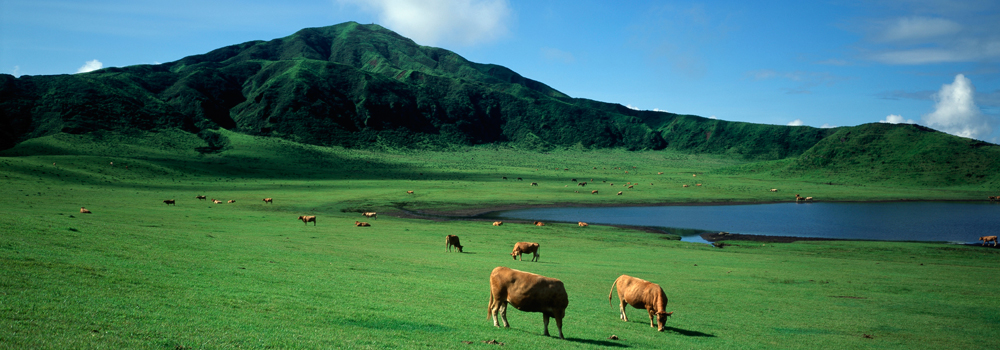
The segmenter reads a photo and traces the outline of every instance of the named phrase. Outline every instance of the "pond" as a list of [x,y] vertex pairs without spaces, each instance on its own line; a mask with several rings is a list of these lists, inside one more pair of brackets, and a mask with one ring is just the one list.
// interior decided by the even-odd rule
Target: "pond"
[[707,242],[698,235],[702,232],[725,232],[745,234],[868,240],[923,241],[962,243],[977,243],[980,236],[1000,234],[1000,205],[986,202],[816,202],[731,205],[693,205],[630,207],[585,207],[525,209],[499,212],[491,215],[502,218],[527,220],[575,222],[580,221],[597,224],[614,224],[659,227],[682,235],[682,241]]

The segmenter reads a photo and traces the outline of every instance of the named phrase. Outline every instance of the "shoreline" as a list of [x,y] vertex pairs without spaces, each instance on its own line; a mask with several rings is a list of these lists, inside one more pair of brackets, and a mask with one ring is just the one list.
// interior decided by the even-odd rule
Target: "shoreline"
[[[582,208],[605,207],[653,207],[676,206],[708,206],[798,203],[786,201],[763,201],[759,202],[743,201],[732,201],[730,202],[670,202],[639,204],[613,203],[608,204],[574,203],[526,204],[513,204],[501,205],[485,208],[477,208],[446,210],[427,209],[423,210],[411,210],[397,207],[387,214],[395,217],[439,221],[461,220],[466,221],[492,221],[498,218],[492,214],[499,212],[514,210],[542,208],[555,208],[578,207]],[[893,242],[897,241],[832,238],[822,237],[810,237],[759,235],[719,232],[705,232],[700,234],[701,238],[713,245],[717,242],[730,240],[739,241],[749,241],[767,243],[791,243],[799,241],[864,241]],[[983,202],[988,200],[959,199],[953,200],[917,200],[899,199],[897,200],[873,200],[821,201],[828,203],[866,203],[917,202]],[[678,236],[661,228],[652,226],[619,225],[611,224],[593,224],[674,236]],[[1000,246],[991,246],[978,243],[964,243],[963,246],[979,246],[989,248],[1000,248]],[[508,219],[504,222],[530,224],[531,220],[512,220]],[[925,243],[946,243],[944,242],[934,242],[914,241]]]

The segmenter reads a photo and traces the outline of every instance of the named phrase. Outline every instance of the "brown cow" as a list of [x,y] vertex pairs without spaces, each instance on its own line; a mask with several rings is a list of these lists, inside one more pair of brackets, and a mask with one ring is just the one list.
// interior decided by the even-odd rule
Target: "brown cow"
[[535,182],[533,182],[529,184],[531,185],[529,186],[537,186],[539,185]]
[[196,196],[196,199],[202,200],[206,200],[207,198],[207,197],[203,195],[200,195]]
[[164,200],[163,202],[167,205],[176,205],[175,202],[176,201],[172,199],[170,200]]
[[599,192],[598,190],[594,190],[593,189],[592,194],[598,194]]
[[539,247],[539,243],[527,242],[517,242],[515,245],[511,254],[513,260],[524,261],[520,259],[522,254],[527,253],[531,253],[534,255],[530,261],[537,262],[540,255],[538,251]]
[[509,328],[506,312],[508,303],[517,309],[526,312],[541,312],[543,316],[544,335],[549,337],[548,326],[550,317],[555,318],[560,338],[564,338],[562,330],[562,321],[565,315],[565,310],[568,305],[568,298],[564,285],[560,280],[504,267],[496,267],[490,274],[490,298],[488,306],[488,318],[492,319],[495,327],[499,327],[498,321],[502,318],[504,326]]
[[414,191],[408,191],[405,193],[410,194],[414,194]]
[[316,225],[316,216],[300,216],[297,218],[305,223],[303,224],[307,224],[309,222],[313,222],[315,227]]
[[265,198],[264,197],[263,202],[268,203],[273,203],[273,199],[271,198]]
[[85,213],[89,214],[92,212],[84,207],[81,207],[80,212],[81,213]]
[[504,223],[501,221],[495,221],[494,223],[493,221],[493,226],[500,226]]
[[544,226],[546,225],[542,222],[536,221],[532,223],[536,226]]
[[362,215],[366,217],[377,219],[377,213],[375,212],[363,212]]
[[980,241],[984,241],[983,242],[984,247],[987,243],[991,241],[994,242],[994,246],[998,245],[997,244],[997,240],[998,240],[997,236],[984,236],[979,238]]
[[369,223],[365,222],[360,222],[356,221],[355,224],[358,227],[370,227],[371,225]]
[[[665,311],[668,300],[661,287],[657,284],[626,275],[621,275],[613,283],[609,292],[609,305],[611,302],[611,298],[615,290],[615,286],[617,283],[617,290],[620,301],[620,318],[624,321],[628,322],[625,310],[627,305],[630,304],[634,307],[640,309],[645,308],[649,314],[650,324],[651,327],[657,327],[658,331],[663,331],[667,318],[674,313]],[[656,317],[656,323],[654,326],[654,314]]]
[[234,203],[237,201],[233,200],[228,200],[227,203],[228,203],[232,204],[230,203]]
[[778,189],[770,189],[771,192],[778,192]]
[[624,192],[621,191],[617,192],[617,196],[618,194],[619,196],[623,194],[622,193]]
[[578,226],[581,227],[588,227],[589,225],[587,223],[583,222],[578,222]]
[[458,252],[462,253],[463,251],[463,247],[460,243],[459,237],[455,235],[447,235],[446,238],[446,247],[447,251],[451,252],[451,246],[455,246],[456,247]]

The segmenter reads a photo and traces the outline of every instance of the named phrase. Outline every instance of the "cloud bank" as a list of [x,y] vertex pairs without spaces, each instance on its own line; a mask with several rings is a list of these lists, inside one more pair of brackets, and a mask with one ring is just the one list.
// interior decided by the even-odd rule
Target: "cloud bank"
[[800,126],[804,125],[803,121],[800,119],[796,119],[786,124],[789,126]]
[[513,11],[506,0],[337,0],[342,4],[355,5],[366,11],[373,12],[378,16],[380,24],[412,39],[422,45],[436,46],[444,43],[448,44],[468,46],[491,41],[508,34],[508,23],[511,19]]
[[936,103],[934,111],[923,116],[921,120],[925,125],[947,133],[963,137],[979,139],[989,135],[993,132],[994,119],[981,112],[974,102],[975,89],[971,81],[962,74],[957,74],[952,84],[944,84],[935,96]]
[[905,124],[917,124],[917,122],[911,119],[906,119],[899,115],[892,114],[887,116],[886,119],[878,121],[881,123],[898,124],[904,123]]
[[103,63],[95,59],[94,60],[88,61],[75,72],[78,73],[85,73],[97,70],[103,68]]

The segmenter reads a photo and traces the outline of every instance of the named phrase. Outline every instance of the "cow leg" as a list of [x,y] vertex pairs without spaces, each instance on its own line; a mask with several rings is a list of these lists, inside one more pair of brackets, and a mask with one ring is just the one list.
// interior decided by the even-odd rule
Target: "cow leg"
[[628,322],[627,316],[625,310],[627,305],[628,305],[626,301],[621,299],[620,304],[620,317],[623,321]]
[[544,335],[546,336],[550,336],[550,334],[548,330],[548,326],[550,317],[548,314],[543,313],[543,317]]
[[502,302],[500,308],[500,316],[502,317],[503,323],[505,328],[509,328],[509,324],[508,322],[506,313],[507,309],[507,302]]
[[655,311],[652,309],[647,309],[649,316],[650,322],[650,326],[652,327],[656,327],[655,320]]
[[556,323],[559,333],[559,335],[561,339],[565,339],[563,335],[562,328],[562,317],[558,317],[557,319],[556,317]]

